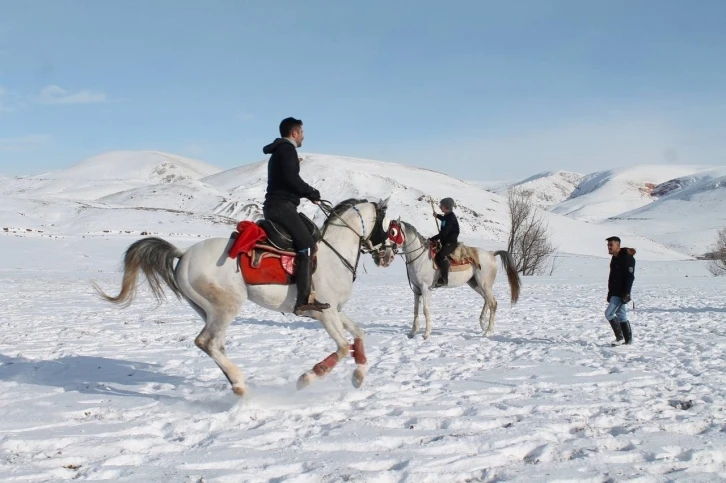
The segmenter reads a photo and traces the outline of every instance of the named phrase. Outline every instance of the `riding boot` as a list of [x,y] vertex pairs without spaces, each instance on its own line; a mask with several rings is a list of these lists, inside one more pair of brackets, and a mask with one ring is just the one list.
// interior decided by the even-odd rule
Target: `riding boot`
[[623,341],[624,337],[623,335],[623,331],[621,328],[621,324],[617,318],[609,321],[612,329],[615,335],[616,339],[611,345],[620,345]]
[[631,327],[629,321],[622,321],[624,322],[620,322],[621,329],[624,337],[624,344],[628,345],[632,343],[632,334]]
[[310,311],[321,311],[330,308],[330,305],[326,303],[321,303],[316,300],[309,301],[310,297],[312,281],[312,260],[307,252],[299,252],[296,257],[296,271],[297,299],[295,307],[295,314],[300,316],[302,312]]
[[448,285],[448,279],[450,264],[449,258],[445,258],[440,262],[438,263],[440,274],[440,278],[437,287],[446,286]]

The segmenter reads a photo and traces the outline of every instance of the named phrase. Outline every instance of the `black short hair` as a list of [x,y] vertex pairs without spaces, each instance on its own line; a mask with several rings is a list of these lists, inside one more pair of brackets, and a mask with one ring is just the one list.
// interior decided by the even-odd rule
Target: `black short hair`
[[621,243],[621,239],[620,238],[616,236],[613,236],[608,238],[605,240],[609,242],[611,241],[615,241],[619,243]]
[[292,117],[287,118],[282,120],[279,127],[280,135],[282,137],[290,137],[293,131],[297,128],[302,126],[303,124],[302,120],[296,119]]

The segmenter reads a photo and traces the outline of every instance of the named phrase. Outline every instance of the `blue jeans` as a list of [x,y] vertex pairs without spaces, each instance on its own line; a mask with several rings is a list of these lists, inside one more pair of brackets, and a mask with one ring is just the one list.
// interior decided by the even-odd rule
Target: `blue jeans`
[[626,307],[623,303],[621,297],[612,296],[610,300],[609,304],[605,312],[605,316],[608,321],[611,321],[617,318],[618,322],[624,322],[628,320],[627,318]]

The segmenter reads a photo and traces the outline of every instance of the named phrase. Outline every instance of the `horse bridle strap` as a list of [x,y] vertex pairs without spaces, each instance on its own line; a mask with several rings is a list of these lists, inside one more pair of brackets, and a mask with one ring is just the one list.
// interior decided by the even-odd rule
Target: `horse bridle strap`
[[[330,207],[333,204],[326,200],[321,200],[319,205],[323,211],[328,211],[327,216],[334,216],[344,224],[336,226],[345,226],[356,234],[359,239],[359,243],[355,265],[353,265],[332,246],[324,237],[327,230],[327,226],[325,227],[321,241],[333,251],[333,252],[349,270],[353,275],[353,282],[355,282],[357,275],[357,268],[360,258],[361,253],[366,253],[362,248],[363,244],[369,240],[373,233],[372,231],[365,239],[365,222],[360,212],[355,205],[351,206],[357,213],[361,221],[363,235],[359,234],[358,232]],[[376,212],[378,212],[378,206],[374,203],[376,206]]]

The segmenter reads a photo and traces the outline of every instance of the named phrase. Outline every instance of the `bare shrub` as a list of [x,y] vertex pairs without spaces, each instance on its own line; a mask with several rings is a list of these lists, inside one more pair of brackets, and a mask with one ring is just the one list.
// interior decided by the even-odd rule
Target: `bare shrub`
[[713,275],[718,276],[726,275],[726,227],[718,232],[717,240],[712,251],[709,255],[710,260],[708,264],[708,269]]
[[507,196],[510,219],[510,231],[507,250],[513,257],[517,271],[526,276],[543,274],[546,270],[546,262],[555,250],[551,240],[551,235],[545,217],[537,208],[532,191],[514,188],[509,191]]

